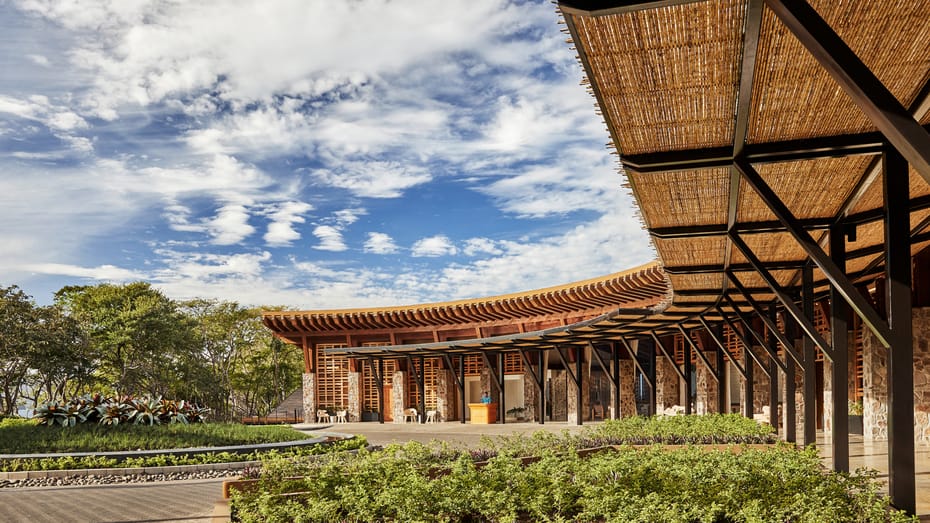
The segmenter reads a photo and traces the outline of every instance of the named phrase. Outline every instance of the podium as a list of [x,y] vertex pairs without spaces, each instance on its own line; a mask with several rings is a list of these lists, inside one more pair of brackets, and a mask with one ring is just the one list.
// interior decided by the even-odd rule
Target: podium
[[492,424],[497,423],[497,403],[492,403],[488,404],[482,403],[469,403],[468,406],[471,413],[471,424]]

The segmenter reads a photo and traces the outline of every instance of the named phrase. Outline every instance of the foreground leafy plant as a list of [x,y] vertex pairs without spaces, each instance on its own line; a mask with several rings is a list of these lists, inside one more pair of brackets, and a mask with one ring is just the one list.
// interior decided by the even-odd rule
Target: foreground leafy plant
[[66,402],[46,402],[34,410],[35,417],[41,425],[71,427],[81,423],[98,423],[108,426],[115,426],[121,423],[131,423],[146,425],[181,423],[185,424],[205,421],[210,409],[182,400],[169,400],[161,398],[136,398],[129,396],[118,399],[113,397],[105,397],[99,394],[88,394],[73,398]]
[[240,521],[611,521],[654,522],[758,522],[773,521],[808,522],[835,521],[886,522],[915,521],[889,508],[887,499],[879,495],[874,473],[837,474],[824,470],[814,449],[800,451],[786,444],[766,449],[743,448],[738,452],[689,447],[672,450],[661,447],[608,449],[582,459],[577,453],[561,454],[546,450],[531,464],[501,453],[480,467],[463,454],[446,463],[441,472],[414,459],[424,451],[423,445],[411,444],[373,452],[360,451],[357,455],[340,455],[313,461],[274,457],[265,461],[259,491],[234,494],[233,507]]

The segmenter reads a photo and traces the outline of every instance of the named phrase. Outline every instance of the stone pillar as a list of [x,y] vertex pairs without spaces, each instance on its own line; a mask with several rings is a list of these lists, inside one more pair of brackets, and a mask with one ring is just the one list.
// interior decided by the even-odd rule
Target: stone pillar
[[[589,386],[590,378],[590,366],[585,363],[582,367],[582,376],[580,377],[582,385],[582,412],[577,412],[577,396],[578,392],[576,383],[568,376],[566,376],[567,416],[567,420],[570,425],[578,422],[579,416],[582,421],[590,420],[590,390]],[[573,368],[574,373],[577,368]]]
[[804,388],[803,384],[804,378],[804,372],[802,366],[797,366],[795,373],[795,392],[796,416],[796,434],[798,435],[799,441],[803,441],[804,430],[805,426],[805,399],[803,395]]
[[[716,413],[717,409],[719,384],[711,372],[704,363],[699,361],[696,367],[696,414],[703,414]],[[716,371],[715,354],[710,352],[708,358],[712,366]]]
[[833,364],[828,358],[824,358],[823,365],[823,430],[826,443],[831,441],[833,426],[832,428],[833,418]]
[[917,445],[930,446],[930,307],[914,308],[913,320],[914,342],[913,346],[914,354],[914,389],[915,411],[915,438]]
[[457,401],[457,388],[454,377],[451,370],[442,368],[438,370],[436,383],[437,391],[437,410],[442,421],[457,420],[456,410]]
[[407,399],[406,389],[407,381],[407,375],[406,371],[396,370],[392,377],[392,418],[397,422],[403,421],[403,411],[409,406],[406,405]]
[[[615,419],[636,416],[637,414],[635,399],[636,376],[634,360],[630,359],[620,359],[620,383],[619,387],[620,395],[620,412],[615,414]],[[611,405],[613,405],[613,398],[611,398]]]
[[[754,413],[761,414],[763,406],[769,406],[770,379],[760,367],[760,366],[753,361],[752,363],[755,367],[754,372],[754,384],[753,388],[754,394],[753,403],[754,409]],[[760,347],[756,348],[757,353],[764,353],[764,349]],[[769,407],[777,409],[777,405]]]
[[672,365],[664,355],[659,354],[656,359],[656,404],[657,414],[662,413],[662,411],[676,405],[681,405],[679,378]]
[[347,413],[349,421],[361,421],[362,405],[361,376],[361,372],[348,372],[348,398]]
[[304,422],[309,423],[314,423],[317,421],[316,416],[316,396],[315,373],[304,373],[302,383],[303,401],[303,412]]
[[553,421],[563,421],[567,419],[567,388],[569,380],[564,370],[552,370],[551,373],[551,409]]
[[481,392],[488,392],[491,399],[491,403],[498,404],[498,409],[503,407],[500,403],[500,394],[495,379],[491,374],[494,370],[484,366],[480,372],[480,382]]
[[539,394],[537,389],[537,385],[529,371],[525,370],[523,376],[523,405],[525,409],[524,415],[528,421],[540,421],[536,414],[539,407],[538,402]]
[[887,349],[881,345],[869,329],[863,325],[863,376],[863,441],[887,441],[888,388],[887,383]]

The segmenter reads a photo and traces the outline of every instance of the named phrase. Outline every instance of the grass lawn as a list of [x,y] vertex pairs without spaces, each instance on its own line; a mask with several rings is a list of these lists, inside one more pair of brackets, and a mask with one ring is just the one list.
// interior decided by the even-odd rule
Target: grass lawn
[[291,441],[305,439],[309,436],[286,426],[248,426],[232,423],[176,424],[151,426],[131,425],[105,426],[96,424],[78,425],[73,427],[39,426],[30,420],[7,419],[0,422],[0,454],[10,454],[142,450],[200,447],[210,447]]

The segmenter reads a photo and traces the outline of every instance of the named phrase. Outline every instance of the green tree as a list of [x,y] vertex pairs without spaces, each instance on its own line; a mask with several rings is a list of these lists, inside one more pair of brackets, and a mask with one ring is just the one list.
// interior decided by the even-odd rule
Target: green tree
[[99,361],[99,355],[94,349],[86,333],[75,319],[67,314],[59,305],[36,308],[36,328],[30,360],[31,373],[30,378],[33,394],[32,398],[37,407],[40,400],[64,401],[69,398],[82,393],[91,392],[96,382],[95,372]]
[[287,395],[301,385],[303,362],[302,352],[297,346],[285,343],[273,336],[266,328],[261,342],[253,345],[236,360],[231,379],[239,415],[264,415],[281,403]]
[[0,287],[0,394],[2,394],[0,405],[4,414],[15,414],[23,385],[27,377],[35,339],[36,309],[31,297],[27,295],[16,285],[8,287]]
[[123,285],[103,284],[92,286],[74,286],[64,287],[56,293],[56,300],[84,329],[99,356],[98,377],[112,386],[114,392],[119,395],[137,394],[168,395],[177,383],[177,365],[182,355],[191,350],[193,332],[188,318],[180,312],[177,304],[143,281]]
[[[231,376],[235,363],[244,355],[250,353],[255,345],[266,342],[270,332],[262,325],[259,310],[246,308],[234,302],[197,299],[183,303],[183,310],[192,321],[197,341],[197,349],[191,353],[194,360],[187,363],[186,370],[192,378],[189,382],[199,384],[199,396],[214,409],[215,416],[224,419],[232,419],[235,415]],[[197,369],[198,362],[203,365],[203,369]]]

